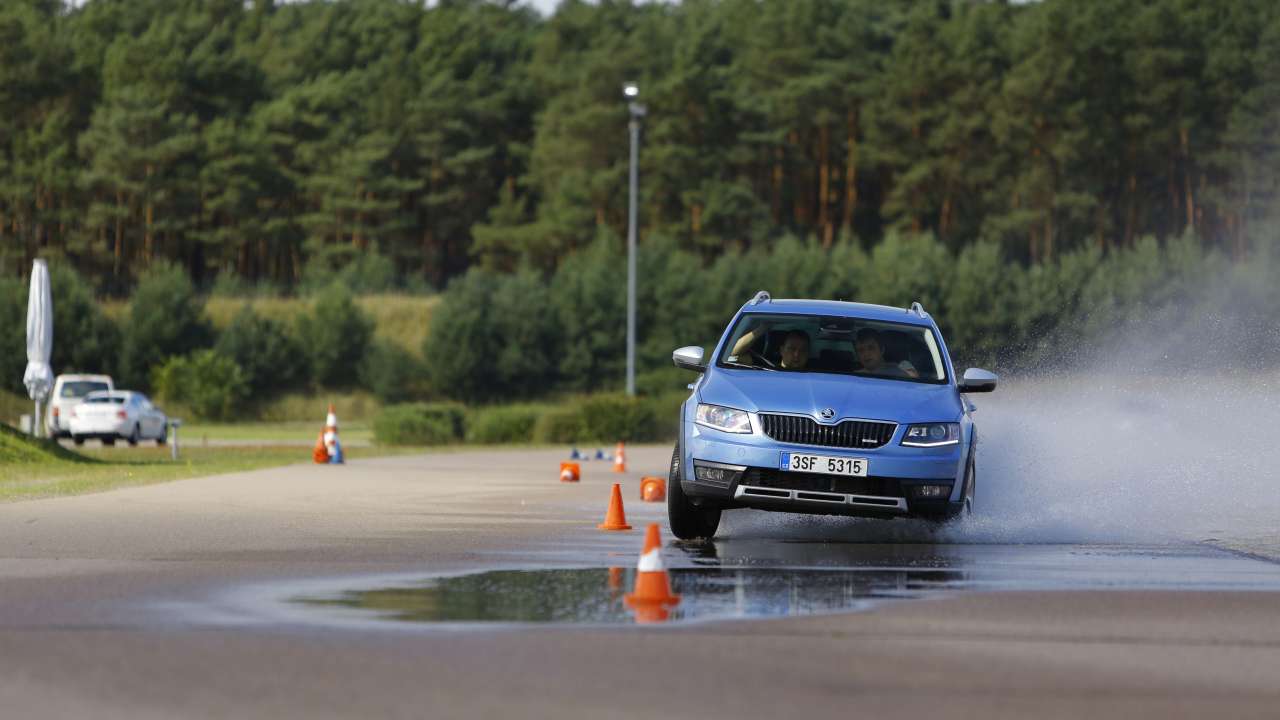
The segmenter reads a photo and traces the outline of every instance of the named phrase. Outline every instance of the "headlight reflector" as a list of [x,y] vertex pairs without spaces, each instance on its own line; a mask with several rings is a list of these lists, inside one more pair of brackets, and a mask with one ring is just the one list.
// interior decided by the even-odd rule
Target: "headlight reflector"
[[751,433],[752,429],[748,413],[740,410],[714,405],[700,403],[697,407],[695,421],[699,424],[726,432],[737,433]]
[[960,439],[960,428],[959,423],[928,423],[909,425],[901,442],[903,446],[922,447],[938,447],[958,444]]

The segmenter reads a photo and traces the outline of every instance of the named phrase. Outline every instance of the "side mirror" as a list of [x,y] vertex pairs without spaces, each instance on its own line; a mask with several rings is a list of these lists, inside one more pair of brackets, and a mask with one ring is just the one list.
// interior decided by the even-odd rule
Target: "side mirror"
[[704,353],[703,348],[698,346],[686,346],[678,349],[673,352],[672,358],[675,366],[683,369],[692,370],[698,372],[705,372],[707,366],[703,363]]
[[968,393],[991,392],[996,388],[998,378],[996,374],[981,368],[969,368],[964,373],[963,378],[958,387],[960,393]]

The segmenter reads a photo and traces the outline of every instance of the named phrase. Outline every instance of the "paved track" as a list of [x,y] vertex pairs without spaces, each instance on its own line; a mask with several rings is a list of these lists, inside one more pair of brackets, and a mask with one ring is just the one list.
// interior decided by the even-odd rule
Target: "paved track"
[[[0,505],[0,706],[3,717],[150,718],[203,717],[689,717],[1276,717],[1280,712],[1280,593],[1158,590],[984,592],[896,603],[849,615],[661,627],[491,629],[478,631],[352,630],[244,616],[219,599],[242,588],[281,580],[548,564],[598,566],[633,563],[641,535],[596,532],[614,476],[605,463],[586,463],[584,481],[576,486],[555,482],[558,451],[499,451],[384,458],[338,468],[303,465],[62,499]],[[800,544],[733,536],[721,547],[720,560],[737,562],[787,546],[809,559],[830,551],[866,557],[903,552],[899,546]],[[1218,566],[1255,578],[1280,577],[1272,564],[1212,551],[1192,559],[1207,572]],[[669,449],[634,448],[624,494],[632,499],[640,475],[664,472]],[[1020,550],[1006,547],[994,555],[956,550],[970,564],[1002,564],[1016,577]],[[628,503],[632,525],[663,518],[661,507]],[[667,555],[680,564],[685,553],[669,547]]]

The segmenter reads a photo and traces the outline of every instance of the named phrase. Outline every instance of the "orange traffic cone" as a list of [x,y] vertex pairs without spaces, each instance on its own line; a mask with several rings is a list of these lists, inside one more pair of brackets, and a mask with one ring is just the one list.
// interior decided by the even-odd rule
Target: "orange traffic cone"
[[607,584],[610,591],[618,591],[622,588],[623,574],[623,569],[620,567],[610,567],[608,570],[608,579]]
[[623,442],[618,442],[616,448],[614,459],[614,464],[613,471],[616,473],[622,473],[626,472],[625,450]]
[[338,423],[333,404],[329,403],[325,429],[322,436],[327,456],[326,462],[334,464],[342,464],[344,459],[340,441],[338,435]]
[[328,450],[325,444],[323,429],[318,435],[317,442],[313,450],[313,459],[316,464],[327,464],[329,460]]
[[598,529],[605,530],[631,530],[633,527],[626,523],[625,516],[621,494],[620,485],[616,483],[612,487],[611,497],[604,522],[598,525]]
[[580,478],[580,467],[577,462],[560,462],[560,482],[579,482]]
[[640,490],[640,496],[642,501],[647,502],[662,502],[665,498],[665,479],[658,477],[647,476],[641,479]]
[[661,556],[661,542],[659,524],[653,523],[648,526],[643,551],[639,559],[633,592],[624,596],[625,604],[636,611],[636,619],[640,622],[653,622],[667,619],[667,609],[679,603],[680,597],[671,593],[669,576],[663,564]]
[[629,606],[633,613],[637,624],[646,624],[666,622],[670,616],[670,609],[671,605],[654,603],[644,603],[640,604],[634,604]]

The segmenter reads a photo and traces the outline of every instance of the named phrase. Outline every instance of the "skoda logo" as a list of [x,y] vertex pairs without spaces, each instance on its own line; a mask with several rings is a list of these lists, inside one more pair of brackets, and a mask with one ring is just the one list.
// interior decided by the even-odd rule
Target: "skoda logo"
[[834,418],[836,413],[833,408],[825,408],[820,411],[820,417],[825,420],[829,420]]

